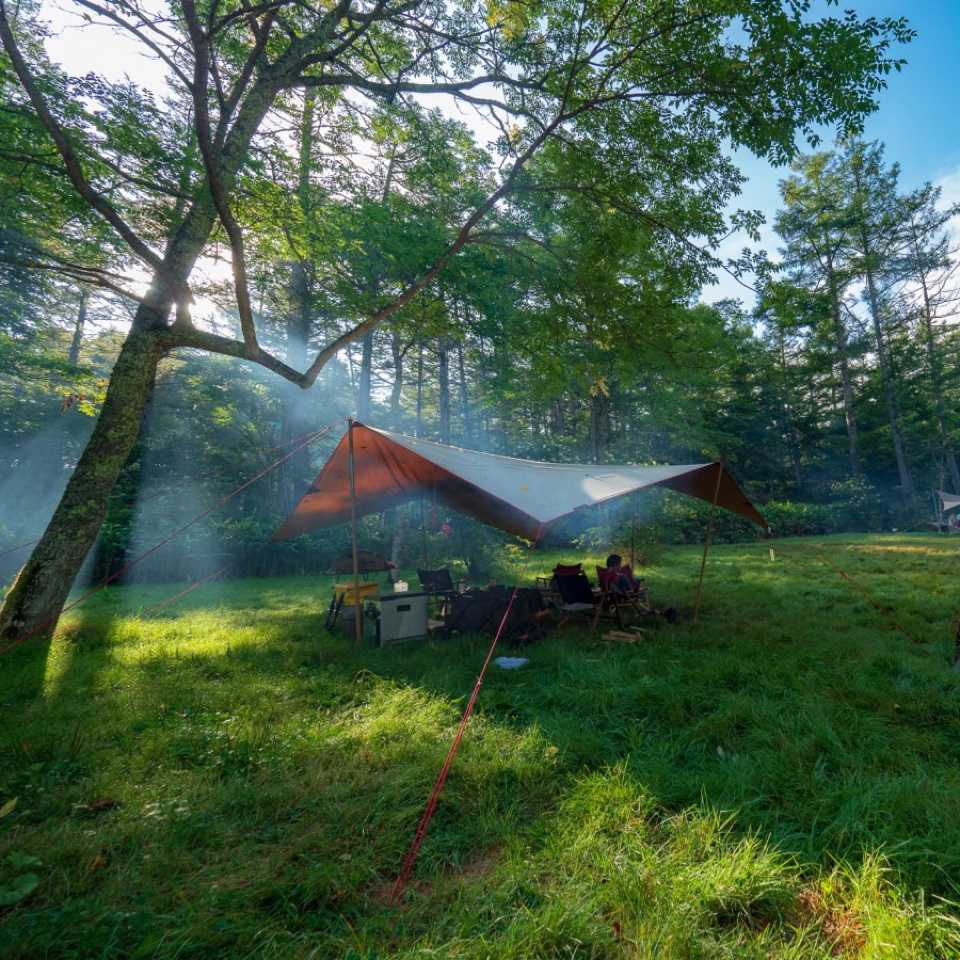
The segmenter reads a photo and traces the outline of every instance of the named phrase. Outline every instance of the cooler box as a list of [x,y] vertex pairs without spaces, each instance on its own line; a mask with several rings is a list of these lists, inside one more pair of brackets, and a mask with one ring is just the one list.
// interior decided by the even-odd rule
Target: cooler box
[[425,593],[404,592],[380,596],[380,613],[379,628],[381,645],[411,638],[426,636],[428,631],[427,603],[429,595]]

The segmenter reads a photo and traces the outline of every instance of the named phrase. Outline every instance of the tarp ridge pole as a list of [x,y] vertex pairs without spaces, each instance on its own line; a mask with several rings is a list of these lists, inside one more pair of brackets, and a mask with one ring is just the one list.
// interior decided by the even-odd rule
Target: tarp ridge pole
[[715,518],[724,466],[722,459],[717,465],[717,477],[714,495],[710,510],[708,523],[704,541],[704,545],[699,572],[698,583],[694,605],[693,624],[698,624],[702,595],[706,562],[714,528]]
[[363,625],[362,620],[362,602],[360,594],[358,552],[357,539],[355,458],[354,449],[354,422],[353,418],[348,418],[348,436],[349,486],[351,510],[351,530],[352,552],[353,586],[355,609],[355,639],[358,646],[362,644]]

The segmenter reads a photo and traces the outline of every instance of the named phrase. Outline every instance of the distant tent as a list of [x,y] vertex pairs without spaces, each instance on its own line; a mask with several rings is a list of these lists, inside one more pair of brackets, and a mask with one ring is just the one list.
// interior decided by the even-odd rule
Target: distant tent
[[960,507],[960,495],[946,493],[941,491],[939,494],[943,513]]
[[[766,528],[766,521],[742,492],[728,471],[719,463],[661,466],[563,464],[524,460],[470,450],[384,431],[356,423],[353,429],[355,469],[356,513],[358,517],[390,508],[425,495],[494,527],[533,540],[558,519],[652,486],[662,486],[718,505]],[[351,520],[348,432],[341,440],[311,487],[272,539],[283,540]]]

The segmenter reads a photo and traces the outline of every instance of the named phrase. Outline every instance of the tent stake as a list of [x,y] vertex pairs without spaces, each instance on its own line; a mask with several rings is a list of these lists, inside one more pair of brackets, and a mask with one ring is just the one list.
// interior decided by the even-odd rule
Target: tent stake
[[348,418],[348,449],[349,471],[349,485],[351,505],[351,527],[352,549],[353,584],[355,607],[355,638],[358,646],[362,644],[363,625],[362,620],[362,604],[359,588],[359,570],[357,540],[356,511],[356,491],[354,445],[353,431],[354,423],[353,418]]
[[705,536],[703,552],[699,573],[699,577],[694,607],[693,624],[698,624],[700,607],[701,603],[706,561],[713,533],[715,517],[723,471],[723,461],[718,463],[718,473],[713,500],[711,505],[707,529]]

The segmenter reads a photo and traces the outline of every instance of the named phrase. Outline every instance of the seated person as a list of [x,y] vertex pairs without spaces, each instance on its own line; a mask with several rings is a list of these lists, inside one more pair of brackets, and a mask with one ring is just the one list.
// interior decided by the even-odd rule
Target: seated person
[[611,553],[606,560],[606,567],[610,574],[610,589],[617,593],[627,594],[636,592],[641,589],[641,582],[634,577],[631,567],[623,564],[621,555]]

